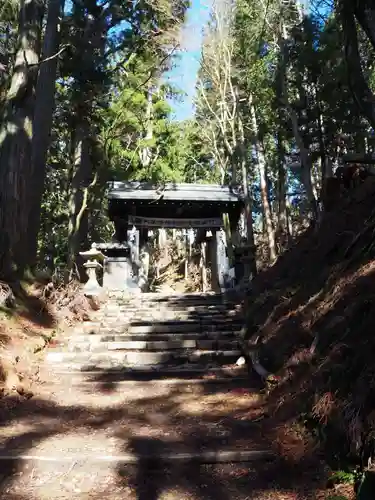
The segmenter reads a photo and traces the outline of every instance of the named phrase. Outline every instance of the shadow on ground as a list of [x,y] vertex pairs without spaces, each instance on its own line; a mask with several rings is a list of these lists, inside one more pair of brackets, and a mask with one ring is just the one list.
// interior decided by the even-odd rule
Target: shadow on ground
[[[56,395],[34,398],[26,402],[12,396],[1,400],[0,424],[1,428],[0,456],[8,453],[37,454],[60,457],[73,452],[83,439],[86,453],[95,453],[91,446],[96,435],[104,435],[106,440],[116,444],[115,455],[132,451],[138,459],[134,465],[115,465],[113,482],[105,491],[103,485],[99,489],[90,492],[90,499],[101,498],[105,495],[112,499],[147,500],[207,499],[224,500],[309,499],[317,498],[317,489],[324,486],[326,476],[321,460],[309,448],[291,438],[287,444],[289,448],[285,454],[285,423],[268,417],[266,396],[262,395],[260,382],[253,373],[245,381],[236,380],[236,375],[222,367],[221,375],[233,377],[233,381],[225,384],[211,381],[195,385],[168,385],[158,394],[152,382],[156,377],[155,372],[139,374],[104,371],[91,380],[91,386],[78,386],[77,396],[73,396],[74,403],[59,403],[59,389],[55,387]],[[169,463],[143,458],[148,453],[219,450],[227,448],[273,450],[278,456],[277,461],[234,464],[203,465],[197,462],[183,464],[176,461]],[[32,491],[33,485],[18,491],[16,487],[21,477],[26,478],[23,462],[16,459],[2,464],[0,476],[4,499],[15,500],[38,497],[38,491]],[[86,392],[94,390],[97,399],[113,395],[113,402],[104,409],[93,403],[83,403]],[[192,313],[190,318],[199,323],[205,333],[208,308],[200,313]],[[42,486],[48,490],[49,498],[65,498],[61,491],[51,489],[47,479],[42,480]],[[226,328],[236,321],[242,322],[240,311],[238,316],[228,313]],[[181,296],[179,305],[187,309],[190,298]],[[95,477],[91,465],[87,464],[86,474],[88,478]],[[134,380],[134,387],[121,385],[123,380]],[[115,403],[115,396],[123,393],[125,400]],[[149,381],[141,391],[136,381]],[[59,388],[63,393],[71,389],[70,384]],[[181,369],[180,380],[188,375]],[[71,480],[67,471],[66,482]]]
[[[275,462],[262,462],[235,464],[203,465],[197,462],[185,464],[174,461],[164,463],[159,460],[148,460],[143,458],[145,454],[173,451],[200,451],[204,449],[225,449],[226,445],[248,448],[250,443],[255,448],[269,446],[277,452],[277,429],[267,429],[267,435],[262,435],[264,431],[258,422],[251,423],[247,409],[242,412],[248,417],[247,421],[241,420],[241,412],[232,413],[228,407],[226,414],[215,412],[209,414],[210,421],[216,422],[215,428],[208,434],[205,420],[209,416],[197,414],[195,421],[188,415],[179,416],[185,421],[184,427],[179,429],[177,440],[175,435],[178,424],[174,418],[166,418],[178,404],[174,400],[180,392],[176,389],[167,397],[163,397],[165,405],[161,413],[166,419],[153,426],[158,428],[158,437],[138,435],[140,430],[147,428],[156,415],[149,408],[159,408],[161,402],[151,397],[132,408],[132,404],[120,405],[109,410],[99,410],[79,405],[67,407],[36,399],[17,405],[9,399],[7,403],[10,410],[7,416],[2,415],[1,427],[5,435],[7,428],[17,423],[18,435],[1,440],[0,456],[16,452],[33,455],[41,454],[56,458],[67,452],[66,444],[60,448],[48,444],[48,440],[58,437],[63,441],[66,434],[93,435],[99,431],[104,431],[107,437],[116,438],[119,443],[126,442],[126,446],[117,448],[116,455],[130,451],[139,457],[137,465],[115,465],[115,486],[111,485],[108,493],[111,499],[111,487],[131,489],[131,495],[121,497],[141,500],[189,498],[200,499],[244,499],[280,498],[280,494],[299,494],[298,498],[315,498],[315,490],[324,482],[324,471],[311,456],[295,461],[281,457]],[[1,487],[7,491],[17,484],[20,474],[26,475],[22,461],[15,460],[1,463]],[[223,439],[218,437],[217,427],[227,436]],[[86,474],[91,477],[92,468],[89,463]],[[17,498],[8,493],[0,498]],[[101,498],[93,491],[89,498]],[[28,430],[20,432],[24,423]],[[59,466],[55,464],[54,469],[58,472]],[[277,492],[277,496],[265,496]],[[60,498],[57,494],[49,498]],[[226,397],[218,392],[218,397]]]

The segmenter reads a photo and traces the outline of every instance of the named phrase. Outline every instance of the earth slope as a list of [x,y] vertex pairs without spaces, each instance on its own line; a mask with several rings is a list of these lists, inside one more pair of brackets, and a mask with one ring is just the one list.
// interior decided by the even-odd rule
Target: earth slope
[[371,434],[375,420],[375,307],[375,180],[371,178],[342,198],[334,211],[326,213],[319,229],[307,231],[273,266],[258,277],[247,300],[247,341],[250,345],[259,335],[260,357],[264,366],[278,376],[269,394],[271,413],[283,422],[303,421],[312,425],[332,452],[366,458],[371,452]]

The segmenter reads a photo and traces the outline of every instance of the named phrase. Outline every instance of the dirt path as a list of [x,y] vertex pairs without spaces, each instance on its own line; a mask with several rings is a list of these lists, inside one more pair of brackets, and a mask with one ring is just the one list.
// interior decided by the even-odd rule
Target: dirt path
[[[136,466],[116,466],[105,464],[95,465],[83,462],[73,462],[59,467],[58,472],[53,464],[36,464],[30,463],[14,471],[12,480],[3,484],[3,494],[1,498],[13,500],[28,499],[32,500],[69,499],[74,498],[96,500],[100,500],[106,497],[113,500],[289,500],[306,499],[310,500],[324,498],[319,492],[304,492],[302,487],[293,491],[289,485],[292,478],[290,469],[285,469],[280,463],[276,472],[274,466],[263,467],[262,470],[247,464],[211,465],[158,466],[143,463]],[[283,472],[287,475],[282,477]]]
[[[313,454],[308,453],[305,441],[287,422],[274,422],[268,412],[261,382],[250,375],[245,367],[227,366],[217,363],[179,365],[178,373],[168,366],[147,369],[144,374],[122,368],[115,372],[107,372],[97,368],[96,375],[68,371],[55,361],[41,362],[38,384],[33,389],[34,397],[9,396],[0,400],[0,499],[11,500],[77,499],[166,500],[308,500],[324,498],[325,472],[323,463]],[[92,334],[84,355],[90,355],[92,344],[105,330],[126,329],[130,323],[130,304],[117,299],[109,302],[105,308],[98,310],[90,323],[79,325],[73,343],[81,336]],[[216,464],[204,465],[197,458],[201,453],[215,454]],[[162,319],[165,310],[149,301],[148,308]],[[217,463],[217,457],[230,452],[231,464]],[[61,348],[59,338],[49,351]],[[99,331],[91,332],[94,326],[99,324]],[[215,380],[215,374],[227,380]],[[134,298],[133,308],[140,307]],[[166,309],[175,307],[172,302]],[[202,335],[201,328],[195,335]],[[188,463],[186,453],[191,455]]]
[[259,390],[247,382],[206,383],[140,382],[111,383],[89,382],[82,383],[69,377],[46,373],[37,393],[27,402],[14,397],[3,399],[0,417],[0,456],[9,453],[43,457],[56,462],[32,459],[1,462],[1,499],[19,500],[66,499],[101,499],[105,497],[124,500],[231,499],[284,500],[319,498],[316,487],[321,475],[308,466],[303,468],[303,475],[296,465],[280,459],[276,462],[247,463],[209,465],[174,463],[168,465],[139,459],[138,464],[125,464],[108,457],[117,457],[129,452],[142,457],[145,453],[176,452],[210,449],[230,449],[249,450],[278,449],[277,434],[266,428],[262,419],[263,409],[263,397]]

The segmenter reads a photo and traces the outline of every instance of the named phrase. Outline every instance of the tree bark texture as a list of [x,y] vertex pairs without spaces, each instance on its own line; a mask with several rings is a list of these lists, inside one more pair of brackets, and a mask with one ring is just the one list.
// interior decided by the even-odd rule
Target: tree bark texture
[[49,59],[40,66],[36,89],[36,93],[35,110],[33,122],[34,133],[32,139],[32,172],[30,192],[31,196],[28,228],[29,254],[30,262],[33,266],[36,262],[37,250],[37,240],[40,226],[41,206],[42,199],[46,175],[46,160],[49,147],[53,113],[55,105],[55,83],[58,58],[54,57],[58,51],[60,38],[59,26],[64,4],[64,0],[50,0],[48,6],[47,21],[42,54],[42,60]]
[[279,244],[282,248],[286,247],[289,239],[288,222],[286,196],[286,181],[285,158],[282,133],[279,126],[279,129],[277,135],[277,163],[278,161],[277,176],[277,228]]
[[267,175],[266,170],[266,164],[263,146],[260,139],[255,107],[251,95],[249,104],[250,106],[251,119],[254,136],[254,145],[257,156],[259,173],[261,197],[262,200],[265,228],[267,236],[270,262],[274,262],[277,257],[274,229],[272,219],[272,215],[268,195]]
[[43,16],[43,4],[37,0],[22,0],[20,6],[18,45],[13,73],[10,88],[7,94],[4,120],[0,133],[0,276],[9,278],[13,273],[22,274],[28,263],[27,246],[27,232],[29,209],[31,174],[31,160],[35,90],[39,57],[41,29]]
[[256,254],[255,253],[256,249],[253,226],[252,209],[252,200],[250,192],[248,179],[249,175],[247,161],[245,138],[243,125],[241,115],[239,115],[238,126],[239,130],[240,144],[239,150],[241,155],[241,162],[242,186],[244,194],[244,205],[247,243],[250,248],[251,246],[250,258],[249,262],[245,266],[245,277],[249,279],[256,276],[257,274]]
[[[103,11],[101,15],[95,16],[86,16],[85,21],[85,27],[82,34],[81,47],[84,53],[79,53],[75,62],[75,72],[74,77],[78,85],[74,103],[74,117],[75,129],[72,135],[72,171],[69,210],[70,215],[68,241],[69,245],[68,258],[68,277],[71,278],[74,270],[78,271],[80,278],[83,270],[82,261],[79,257],[79,251],[87,245],[88,235],[88,211],[91,202],[90,193],[92,188],[96,186],[98,178],[98,168],[93,165],[92,158],[93,129],[91,124],[93,100],[96,96],[97,87],[90,78],[97,67],[98,61],[97,56],[99,52],[102,62],[104,61],[105,35],[107,28]],[[75,3],[74,7],[81,16],[79,5]]]
[[374,0],[344,0],[347,6],[351,6],[356,17],[359,23],[369,39],[375,50],[375,4]]
[[375,129],[375,97],[368,84],[364,76],[362,68],[359,50],[358,39],[355,17],[355,15],[375,48],[375,26],[370,26],[370,19],[365,19],[366,5],[368,11],[371,12],[369,0],[361,0],[362,7],[354,0],[343,0],[341,6],[341,18],[343,30],[345,54],[347,65],[349,84],[351,91],[358,108],[363,116],[367,118],[371,126]]
[[[69,278],[71,278],[74,270],[74,266],[79,252],[85,244],[87,236],[88,198],[92,174],[92,166],[90,158],[89,139],[89,126],[85,123],[80,123],[76,128],[73,134],[72,141],[73,156],[71,186],[70,192],[69,207],[68,246],[69,250],[68,263]],[[76,269],[81,276],[82,269],[78,260],[79,267]]]

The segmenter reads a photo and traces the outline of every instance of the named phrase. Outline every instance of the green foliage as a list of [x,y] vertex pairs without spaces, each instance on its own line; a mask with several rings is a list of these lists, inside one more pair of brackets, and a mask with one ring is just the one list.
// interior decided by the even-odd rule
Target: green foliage
[[[261,9],[256,1],[238,0],[233,3],[224,1],[231,14],[224,17],[221,23],[227,23],[226,33],[218,33],[218,22],[211,22],[206,31],[200,75],[200,92],[197,105],[197,120],[211,146],[211,156],[213,164],[229,169],[237,158],[225,148],[225,137],[231,141],[233,137],[232,127],[227,126],[223,136],[221,109],[227,106],[227,124],[233,98],[228,81],[225,85],[229,91],[223,96],[221,83],[225,80],[220,50],[212,51],[213,43],[218,48],[225,43],[231,59],[230,82],[237,95],[236,114],[240,116],[244,125],[246,140],[248,181],[252,184],[253,206],[255,213],[261,208],[257,160],[253,147],[257,141],[261,143],[267,163],[268,193],[271,202],[280,196],[280,164],[286,173],[286,190],[297,194],[289,197],[295,204],[289,209],[291,217],[301,220],[304,216],[305,204],[304,191],[298,179],[286,167],[290,152],[299,152],[290,116],[283,97],[282,79],[280,71],[280,41],[285,34],[287,88],[290,104],[297,116],[299,131],[305,145],[311,156],[315,186],[318,193],[321,185],[322,166],[327,160],[337,166],[345,152],[371,152],[374,148],[374,137],[366,120],[360,115],[348,84],[347,71],[340,23],[334,12],[315,14],[316,9],[312,9],[310,15],[301,16],[297,1],[283,2],[276,0],[267,3],[267,10]],[[373,56],[373,50],[364,34],[360,31],[361,54],[364,72],[372,86],[374,79],[373,65],[369,61]],[[257,122],[257,131],[254,130],[249,102],[251,96]],[[235,143],[240,139],[237,130]]]
[[196,154],[200,148],[197,139],[199,134],[191,124],[171,121],[172,111],[167,99],[178,94],[178,90],[162,83],[162,74],[173,62],[171,47],[175,42],[189,2],[183,0],[131,3],[115,0],[103,5],[95,1],[85,0],[84,5],[75,4],[62,20],[62,43],[69,46],[60,58],[59,77],[56,88],[56,103],[42,209],[41,228],[39,240],[40,258],[51,270],[64,267],[69,250],[68,222],[71,218],[71,198],[72,180],[77,159],[74,154],[75,130],[84,119],[90,130],[89,152],[92,169],[88,182],[94,182],[89,195],[85,221],[88,241],[109,239],[113,229],[107,218],[104,193],[107,180],[151,180],[157,183],[172,181],[207,179],[205,158]]
[[13,54],[15,49],[17,38],[17,18],[19,5],[17,0],[4,0],[0,6],[0,125],[1,123],[1,116],[3,112],[4,101],[9,82],[9,78],[13,63]]
[[[303,141],[311,156],[314,186],[319,194],[323,164],[326,159],[337,165],[345,151],[370,152],[375,148],[375,138],[366,121],[359,113],[349,88],[340,22],[334,11],[317,14],[314,8],[304,17],[296,1],[271,0],[263,10],[255,0],[243,0],[214,2],[209,23],[205,28],[195,114],[190,120],[175,122],[169,103],[170,97],[179,98],[179,90],[165,84],[162,75],[174,65],[181,28],[189,2],[185,0],[158,0],[140,2],[84,0],[67,6],[60,26],[61,44],[66,49],[59,52],[54,115],[41,217],[39,244],[41,262],[48,256],[51,269],[64,266],[71,242],[72,227],[81,225],[80,245],[86,246],[91,240],[108,238],[113,228],[105,216],[105,185],[109,179],[127,180],[134,179],[156,182],[242,182],[245,178],[249,186],[253,215],[262,223],[265,198],[269,201],[273,226],[278,227],[280,216],[279,208],[283,196],[289,200],[288,216],[292,225],[303,222],[306,210],[306,197],[298,179],[286,166],[290,154],[299,151],[283,89],[283,81]],[[5,101],[17,38],[19,2],[7,0],[0,6],[0,64],[6,65],[6,72],[0,70],[0,112]],[[373,50],[364,32],[359,30],[360,54],[365,76],[374,88]],[[87,136],[85,144],[87,172],[77,181],[81,160],[77,156],[78,132],[84,124]],[[265,159],[265,186],[260,186],[259,151]],[[76,223],[81,207],[84,215],[82,222]],[[259,234],[264,233],[264,225],[259,224]],[[87,194],[86,206],[82,205]]]
[[354,484],[354,483],[356,479],[356,475],[354,471],[348,471],[340,470],[332,473],[330,477],[330,483],[331,485],[340,484]]

